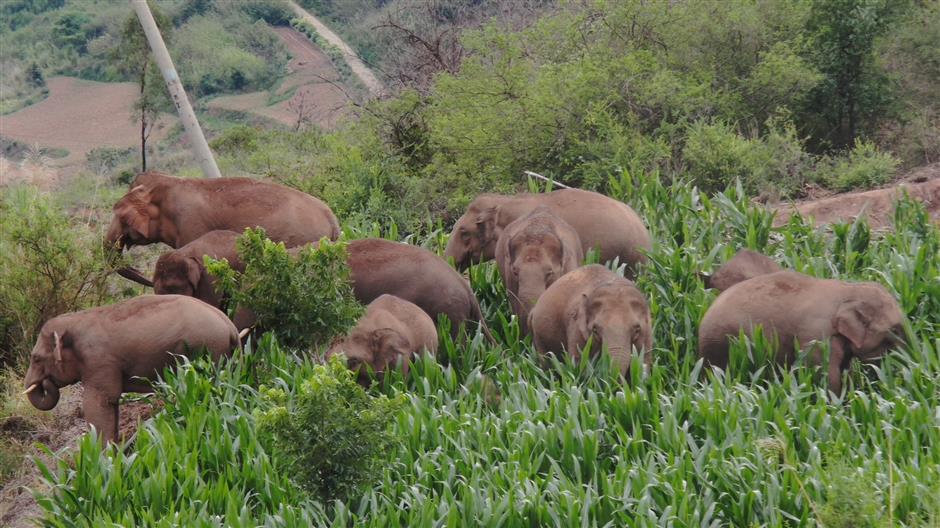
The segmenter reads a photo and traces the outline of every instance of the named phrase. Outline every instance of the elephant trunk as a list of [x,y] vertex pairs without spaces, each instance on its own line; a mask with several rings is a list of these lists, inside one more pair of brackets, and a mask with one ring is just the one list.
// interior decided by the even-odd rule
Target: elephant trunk
[[520,306],[520,311],[519,318],[520,322],[526,322],[530,311],[535,305],[537,300],[546,291],[546,286],[542,278],[541,273],[528,273],[522,272],[519,277],[519,285],[517,299]]
[[[127,240],[123,234],[121,224],[115,216],[110,225],[104,241],[104,247],[109,262],[112,263],[118,260],[127,246]],[[136,269],[130,266],[126,266],[115,270],[120,276],[132,281],[148,287],[153,287],[153,282]]]
[[623,376],[627,376],[630,367],[632,356],[632,333],[624,330],[608,330],[601,333],[601,338],[602,344],[608,351],[611,358],[611,362],[619,371]]
[[30,384],[31,390],[28,390],[28,398],[31,404],[36,408],[43,411],[48,411],[54,408],[57,404],[60,398],[59,388],[49,378],[45,378],[39,383]]
[[470,266],[469,265],[468,251],[464,248],[460,247],[462,243],[457,236],[456,231],[450,237],[446,246],[443,259],[448,260],[453,257],[455,267],[459,271],[463,271]]

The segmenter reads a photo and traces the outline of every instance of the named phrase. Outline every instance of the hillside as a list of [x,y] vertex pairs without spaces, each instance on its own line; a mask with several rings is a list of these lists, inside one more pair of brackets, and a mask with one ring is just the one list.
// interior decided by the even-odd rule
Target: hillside
[[[40,327],[55,315],[124,301],[152,292],[113,273],[128,264],[155,278],[165,242],[135,247],[118,259],[101,244],[112,219],[125,223],[122,241],[148,242],[188,214],[223,218],[222,198],[237,197],[236,211],[275,215],[278,229],[295,227],[289,191],[161,193],[135,187],[132,207],[112,209],[136,175],[136,152],[104,148],[84,157],[96,165],[50,185],[45,171],[92,143],[134,146],[137,128],[111,105],[82,115],[81,100],[64,100],[57,87],[115,91],[127,99],[135,82],[108,52],[126,14],[104,0],[0,3],[2,19],[0,61],[17,65],[1,121],[59,134],[58,150],[1,143],[13,163],[0,164],[0,524],[53,526],[601,526],[940,527],[940,250],[940,47],[940,4],[915,0],[789,0],[709,2],[304,0],[296,2],[341,35],[384,85],[377,98],[324,39],[291,17],[291,5],[279,0],[195,0],[154,2],[167,18],[180,66],[223,174],[281,184],[320,198],[341,222],[341,241],[292,251],[256,232],[243,235],[235,249],[246,267],[242,274],[223,262],[201,261],[231,302],[251,309],[260,322],[243,346],[216,363],[204,355],[165,369],[151,396],[121,395],[118,445],[106,446],[87,432],[82,400],[93,383],[70,385],[53,411],[38,410],[55,391],[44,382],[24,397],[27,367],[41,355],[72,366],[82,341]],[[532,336],[522,323],[516,244],[552,236],[506,236],[517,205],[470,204],[485,194],[533,193],[544,205],[555,186],[524,172],[597,194],[558,202],[534,216],[610,247],[645,227],[653,241],[631,283],[620,252],[601,286],[570,295]],[[362,313],[364,283],[410,298],[438,332],[428,355],[402,336],[424,324],[387,318],[355,341],[373,354],[326,360]],[[702,282],[745,248],[796,274],[777,274],[720,294]],[[149,166],[188,179],[202,176],[173,126]],[[600,256],[579,246],[583,260],[543,264],[534,275],[548,290]],[[499,244],[501,258],[452,270],[442,257]],[[133,214],[165,207],[142,198],[150,193],[192,205],[154,222],[133,222]],[[188,259],[177,291],[199,295],[198,258]],[[351,242],[372,238],[399,241],[400,261],[367,242],[354,258]],[[705,333],[707,314],[716,307],[732,313],[718,339]],[[130,129],[83,130],[104,112],[128,121]],[[467,324],[460,330],[431,302],[454,302]],[[139,314],[105,327],[110,336],[128,336]],[[72,28],[55,50],[34,44]],[[750,329],[757,313],[774,323]],[[356,103],[333,112],[348,92]],[[726,365],[714,353],[727,340]]]

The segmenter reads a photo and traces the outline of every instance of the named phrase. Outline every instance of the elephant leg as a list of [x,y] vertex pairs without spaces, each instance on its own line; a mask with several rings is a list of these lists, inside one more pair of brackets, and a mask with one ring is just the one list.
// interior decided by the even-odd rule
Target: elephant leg
[[89,424],[94,425],[101,439],[109,443],[116,441],[118,432],[119,406],[120,391],[107,390],[95,385],[86,385],[84,390],[83,411],[85,419]]
[[838,396],[842,394],[843,373],[851,356],[847,350],[843,339],[839,337],[833,337],[830,341],[830,351],[828,367],[828,380],[829,390]]

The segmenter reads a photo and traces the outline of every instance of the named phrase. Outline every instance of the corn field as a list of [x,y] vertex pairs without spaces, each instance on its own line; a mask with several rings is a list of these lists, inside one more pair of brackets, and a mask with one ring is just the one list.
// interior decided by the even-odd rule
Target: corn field
[[[864,221],[836,225],[823,232],[797,216],[781,228],[772,228],[772,213],[750,203],[738,187],[708,198],[686,183],[664,184],[658,176],[621,174],[608,181],[608,194],[631,204],[646,220],[657,243],[637,284],[649,297],[655,328],[654,368],[644,375],[638,358],[624,381],[605,357],[579,363],[540,359],[520,332],[493,262],[471,268],[470,279],[500,346],[491,346],[479,332],[454,341],[443,331],[439,357],[417,359],[407,379],[391,374],[370,391],[406,395],[393,427],[398,443],[374,484],[355,498],[323,505],[301,492],[260,443],[255,423],[261,404],[261,386],[290,391],[311,371],[315,360],[281,346],[270,333],[220,365],[198,360],[166,373],[157,393],[164,409],[140,429],[131,447],[102,449],[93,435],[85,435],[76,450],[54,466],[40,468],[53,487],[40,498],[46,526],[444,526],[613,526],[622,527],[695,526],[940,526],[940,231],[917,202],[899,201],[891,232],[873,233]],[[727,374],[704,372],[696,354],[698,324],[716,293],[704,289],[697,272],[713,270],[742,247],[761,251],[787,267],[818,277],[880,281],[896,296],[909,319],[912,341],[877,365],[853,365],[842,400],[827,393],[824,372],[803,365],[784,370],[773,365],[766,339],[736,342]],[[440,251],[446,238],[439,229],[420,240],[407,240]],[[363,236],[369,231],[347,229],[347,236]],[[393,227],[381,233],[398,239]]]

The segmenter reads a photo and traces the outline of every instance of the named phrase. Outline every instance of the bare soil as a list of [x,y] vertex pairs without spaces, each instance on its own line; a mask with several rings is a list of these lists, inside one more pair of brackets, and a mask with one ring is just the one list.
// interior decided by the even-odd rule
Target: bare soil
[[[0,116],[0,135],[26,144],[66,149],[69,153],[65,158],[53,160],[52,165],[63,166],[85,163],[87,152],[100,147],[128,148],[138,145],[139,131],[136,119],[132,115],[132,107],[138,96],[138,87],[133,83],[105,83],[60,76],[47,79],[49,94],[46,99],[8,115]],[[151,141],[159,141],[168,131],[167,121],[165,117],[155,128],[151,136]]]
[[[62,389],[60,401],[55,408],[40,419],[32,419],[27,415],[34,414],[24,396],[22,400],[24,411],[22,416],[15,414],[0,422],[0,435],[23,442],[41,443],[48,447],[57,457],[61,457],[76,446],[78,438],[87,432],[88,428],[81,411],[82,393],[81,384]],[[35,526],[35,522],[43,513],[33,497],[32,491],[47,490],[34,459],[40,460],[54,472],[57,462],[32,444],[28,449],[27,457],[16,477],[0,489],[0,526],[11,528],[23,528]],[[141,422],[149,418],[155,412],[150,402],[129,402],[121,405],[120,412],[119,436],[126,440],[132,437]]]
[[940,163],[935,163],[914,170],[899,181],[887,187],[868,191],[839,194],[816,199],[787,204],[779,204],[773,207],[777,213],[774,223],[775,228],[784,225],[795,211],[804,217],[812,217],[818,226],[844,221],[852,221],[861,216],[866,217],[871,228],[878,230],[892,228],[893,203],[906,192],[913,198],[924,203],[931,218],[940,223]]
[[274,94],[275,98],[294,92],[291,97],[272,105],[268,104],[272,94],[267,91],[219,97],[209,101],[208,107],[256,114],[294,128],[302,115],[306,123],[329,129],[335,126],[348,112],[349,98],[340,84],[340,77],[327,56],[303,34],[291,28],[276,26],[275,31],[284,43],[292,57],[288,65],[288,73]]

